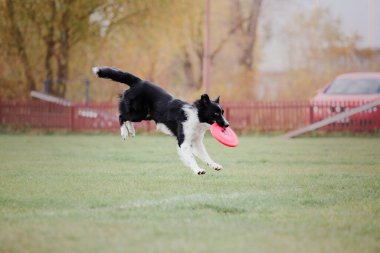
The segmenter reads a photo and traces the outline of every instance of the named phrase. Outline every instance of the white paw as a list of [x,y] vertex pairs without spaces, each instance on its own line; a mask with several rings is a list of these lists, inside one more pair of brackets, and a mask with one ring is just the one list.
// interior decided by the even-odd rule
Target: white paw
[[222,165],[218,164],[214,162],[210,163],[208,163],[208,167],[209,166],[215,170],[219,171],[220,170],[223,168]]
[[127,130],[128,132],[131,137],[134,137],[135,135],[135,130],[133,125],[132,122],[128,121],[127,120],[125,124],[127,128]]
[[128,132],[127,128],[125,124],[123,124],[120,129],[122,139],[125,140],[129,139],[128,138]]

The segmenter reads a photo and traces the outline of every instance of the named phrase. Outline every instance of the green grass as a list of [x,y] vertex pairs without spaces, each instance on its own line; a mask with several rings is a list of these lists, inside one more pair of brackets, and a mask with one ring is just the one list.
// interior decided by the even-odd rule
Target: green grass
[[208,137],[205,142],[212,157],[225,167],[219,172],[208,169],[205,176],[195,175],[180,162],[176,152],[175,140],[169,137],[140,135],[125,143],[116,135],[4,135],[0,136],[0,252],[219,252],[380,252],[380,137],[303,138],[288,140],[277,137],[241,137],[239,147],[234,149],[225,147]]

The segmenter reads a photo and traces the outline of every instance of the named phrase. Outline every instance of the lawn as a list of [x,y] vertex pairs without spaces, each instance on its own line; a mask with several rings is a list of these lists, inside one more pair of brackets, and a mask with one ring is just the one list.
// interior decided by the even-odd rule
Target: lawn
[[211,156],[225,167],[219,172],[208,169],[205,176],[195,175],[181,163],[177,155],[174,139],[159,135],[139,135],[125,143],[117,135],[11,135],[1,134],[0,139],[0,252],[230,252],[380,252],[380,137],[314,137],[289,140],[278,137],[245,136],[240,138],[241,145],[235,149],[224,147],[209,136],[205,142]]

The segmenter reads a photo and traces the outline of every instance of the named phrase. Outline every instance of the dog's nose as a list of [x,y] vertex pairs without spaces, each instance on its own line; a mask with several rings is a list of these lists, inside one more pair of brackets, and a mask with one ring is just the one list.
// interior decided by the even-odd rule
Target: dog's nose
[[225,128],[229,127],[229,124],[227,122],[225,125]]

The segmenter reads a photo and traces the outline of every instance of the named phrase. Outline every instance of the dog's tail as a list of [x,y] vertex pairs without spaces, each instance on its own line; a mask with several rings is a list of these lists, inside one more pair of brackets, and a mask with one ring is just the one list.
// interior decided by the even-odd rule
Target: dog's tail
[[132,87],[136,84],[142,81],[141,79],[129,73],[121,71],[121,70],[115,68],[107,67],[93,67],[92,70],[95,75],[100,78],[105,78],[110,79],[114,81],[126,84]]

